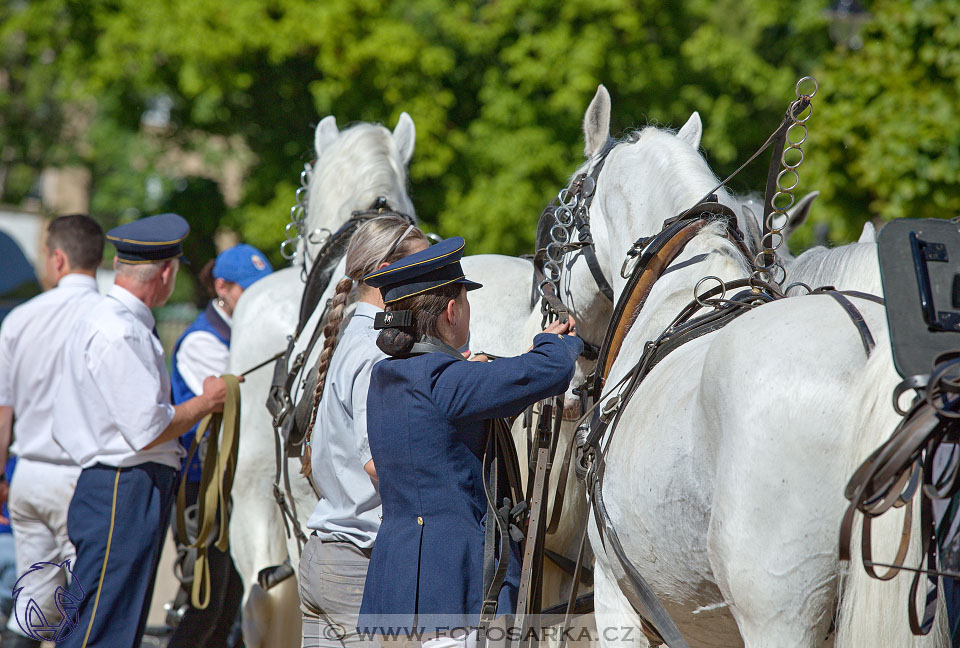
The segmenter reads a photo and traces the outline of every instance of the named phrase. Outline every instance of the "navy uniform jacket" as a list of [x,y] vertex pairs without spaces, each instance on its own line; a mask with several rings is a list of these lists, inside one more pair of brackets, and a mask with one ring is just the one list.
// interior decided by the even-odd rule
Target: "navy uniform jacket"
[[[538,334],[532,350],[524,355],[487,362],[468,362],[437,352],[402,359],[388,358],[373,366],[367,412],[369,442],[378,475],[383,517],[369,566],[360,614],[360,627],[383,634],[378,628],[411,628],[417,614],[417,626],[431,633],[437,626],[460,627],[477,623],[483,598],[482,573],[486,503],[482,482],[482,458],[486,443],[485,420],[516,415],[531,403],[564,392],[573,376],[575,362],[584,345],[578,337]],[[514,544],[505,585],[500,592],[498,614],[514,612],[519,582],[520,553]]]

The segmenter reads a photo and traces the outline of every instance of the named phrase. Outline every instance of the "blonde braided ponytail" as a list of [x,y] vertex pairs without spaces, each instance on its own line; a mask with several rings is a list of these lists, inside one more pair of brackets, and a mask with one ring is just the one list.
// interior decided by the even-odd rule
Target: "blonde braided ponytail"
[[324,328],[324,344],[317,365],[317,377],[314,393],[314,403],[304,442],[304,449],[302,455],[301,474],[308,477],[312,474],[311,458],[312,460],[311,439],[330,362],[337,343],[339,332],[349,295],[353,287],[353,281],[348,277],[343,277],[336,286],[327,323]]
[[304,448],[301,459],[301,475],[311,476],[312,445],[311,441],[330,364],[336,348],[345,309],[355,283],[384,263],[391,263],[412,253],[416,246],[425,244],[427,240],[423,232],[409,224],[407,220],[397,216],[387,215],[372,219],[361,226],[353,236],[346,253],[346,276],[337,283],[331,303],[328,319],[323,331],[324,344],[316,366],[317,376],[313,397],[314,402],[309,425],[304,440]]

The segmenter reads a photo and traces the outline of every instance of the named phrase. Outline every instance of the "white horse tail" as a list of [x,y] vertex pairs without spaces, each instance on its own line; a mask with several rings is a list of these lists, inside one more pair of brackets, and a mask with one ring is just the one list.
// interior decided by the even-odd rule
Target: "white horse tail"
[[[939,599],[937,618],[929,634],[925,636],[914,636],[909,627],[907,606],[914,572],[902,571],[890,581],[882,581],[869,577],[863,568],[860,549],[862,517],[858,512],[852,536],[850,563],[842,567],[840,585],[840,599],[836,641],[836,648],[919,648],[949,646],[949,639],[943,597]],[[892,408],[892,390],[900,380],[894,370],[885,321],[882,327],[871,327],[878,344],[866,365],[861,381],[860,402],[862,408],[852,447],[851,463],[846,474],[851,475],[864,459],[889,437],[901,419]],[[905,508],[891,510],[873,522],[873,559],[878,562],[893,562],[900,541]],[[919,495],[915,495],[911,539],[905,565],[917,567],[922,558],[919,536]],[[919,608],[921,615],[926,591],[926,578],[920,583]],[[886,568],[877,567],[877,573],[884,573]]]

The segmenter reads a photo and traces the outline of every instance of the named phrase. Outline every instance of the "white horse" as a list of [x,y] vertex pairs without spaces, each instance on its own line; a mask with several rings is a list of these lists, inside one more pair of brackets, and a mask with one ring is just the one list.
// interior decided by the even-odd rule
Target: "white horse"
[[[880,342],[869,360],[847,315],[827,296],[809,296],[775,302],[741,316],[722,330],[687,343],[661,361],[638,388],[606,448],[605,503],[625,551],[656,592],[691,646],[819,646],[831,642],[830,626],[838,607],[836,641],[841,646],[944,646],[944,627],[939,623],[929,637],[913,638],[908,628],[905,608],[910,578],[902,574],[890,582],[872,581],[855,562],[844,579],[836,548],[839,524],[845,505],[842,488],[855,466],[892,431],[898,420],[888,401],[897,379],[887,344]],[[677,134],[646,127],[633,143],[620,145],[607,157],[591,212],[591,226],[600,261],[618,294],[626,284],[617,271],[631,241],[658,231],[664,219],[688,208],[717,182],[699,152],[700,118],[692,118]],[[690,300],[696,280],[709,274],[728,280],[749,275],[746,259],[713,226],[705,228],[686,248],[678,262],[705,254],[705,260],[667,274],[655,285],[625,341],[606,384],[613,385],[637,362],[647,341],[659,335],[667,322]],[[596,602],[599,625],[618,627],[637,617],[617,585],[612,564],[592,523],[590,540],[596,554]],[[588,158],[594,157],[608,137],[610,98],[601,87],[584,118]],[[856,300],[877,340],[887,336],[883,309],[874,303]],[[873,533],[880,556],[891,556],[899,538],[895,519]],[[603,644],[633,643],[621,635],[600,633]],[[721,190],[720,200],[729,204],[732,199]],[[920,562],[914,542],[911,561]],[[575,311],[584,323],[590,313]]]
[[[231,553],[246,586],[243,617],[245,643],[249,648],[295,646],[300,645],[299,608],[295,579],[290,579],[265,592],[256,582],[260,570],[280,564],[289,557],[294,570],[298,567],[299,551],[294,534],[288,536],[273,493],[275,469],[274,431],[265,404],[272,376],[272,367],[252,372],[241,386],[241,438],[233,496],[234,506],[231,521]],[[384,127],[362,123],[340,131],[333,116],[325,117],[316,127],[314,145],[317,158],[309,184],[305,231],[335,230],[347,221],[353,211],[368,208],[379,195],[385,197],[392,208],[413,216],[413,206],[406,192],[406,168],[414,149],[416,127],[405,112],[392,133]],[[279,271],[252,286],[239,302],[234,316],[229,372],[242,372],[284,348],[296,327],[303,284],[300,274],[309,270],[309,260],[315,258],[320,248],[308,236],[297,251],[300,264]],[[501,355],[514,355],[525,350],[523,323],[532,311],[529,301],[533,270],[529,260],[495,255],[474,255],[462,259],[466,274],[484,284],[485,289],[471,294],[473,309],[470,349]],[[310,483],[299,474],[300,459],[289,459],[292,499],[302,526],[318,501]],[[342,259],[294,351],[302,352],[344,267]],[[322,335],[305,365],[312,368],[322,347]]]

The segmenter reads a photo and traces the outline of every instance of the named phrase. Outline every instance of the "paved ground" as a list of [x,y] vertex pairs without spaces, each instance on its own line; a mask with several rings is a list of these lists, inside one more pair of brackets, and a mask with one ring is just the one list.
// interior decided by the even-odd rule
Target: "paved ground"
[[155,588],[147,623],[148,626],[156,626],[163,625],[166,613],[163,606],[172,599],[177,591],[179,584],[173,572],[173,566],[176,552],[171,533],[168,531],[157,573]]

